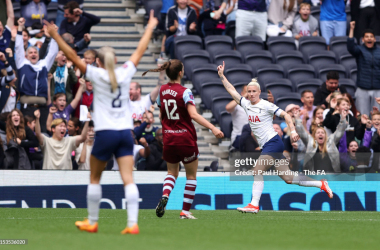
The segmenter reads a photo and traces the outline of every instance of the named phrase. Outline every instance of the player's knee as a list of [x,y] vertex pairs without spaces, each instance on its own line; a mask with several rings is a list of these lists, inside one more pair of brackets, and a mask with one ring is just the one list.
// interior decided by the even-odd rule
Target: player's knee
[[292,184],[292,181],[288,179],[287,179],[284,181],[288,184]]

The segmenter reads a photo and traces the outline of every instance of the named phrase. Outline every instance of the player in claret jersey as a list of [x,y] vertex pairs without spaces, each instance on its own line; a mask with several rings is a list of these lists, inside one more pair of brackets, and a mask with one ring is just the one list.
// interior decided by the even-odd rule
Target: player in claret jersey
[[[253,170],[254,180],[252,191],[252,201],[245,207],[236,209],[241,212],[256,213],[259,211],[259,202],[264,186],[262,173],[274,165],[274,160],[285,159],[283,155],[284,147],[282,140],[273,127],[273,116],[275,115],[284,118],[291,132],[291,140],[295,142],[299,140],[299,136],[296,132],[292,121],[290,115],[285,112],[270,102],[260,99],[260,86],[255,78],[247,85],[248,99],[243,98],[227,80],[223,73],[225,65],[223,61],[223,65],[218,66],[218,74],[225,88],[237,103],[243,107],[247,115],[250,127],[257,140],[262,151],[257,163]],[[317,181],[304,175],[293,175],[289,174],[288,162],[284,161],[275,165],[280,173],[288,173],[279,175],[287,184],[296,184],[301,186],[314,187],[320,188],[328,194],[329,198],[333,198],[333,193],[329,187],[326,180]]]
[[[182,212],[180,214],[180,219],[197,219],[189,212],[195,195],[195,190],[197,185],[196,176],[198,165],[198,152],[196,131],[192,122],[192,119],[201,125],[211,130],[217,138],[223,138],[223,133],[204,118],[197,113],[192,92],[188,89],[180,85],[181,80],[184,74],[183,64],[178,60],[172,60],[165,63],[158,69],[148,70],[152,72],[157,72],[165,70],[170,82],[160,87],[157,103],[160,108],[160,115],[162,124],[163,140],[164,147],[163,150],[163,158],[167,163],[168,173],[164,181],[163,191],[163,195],[156,209],[156,216],[161,217],[164,215],[169,196],[174,186],[179,173],[179,162],[182,161],[185,166],[187,180],[185,188]],[[143,74],[144,76],[148,71]]]

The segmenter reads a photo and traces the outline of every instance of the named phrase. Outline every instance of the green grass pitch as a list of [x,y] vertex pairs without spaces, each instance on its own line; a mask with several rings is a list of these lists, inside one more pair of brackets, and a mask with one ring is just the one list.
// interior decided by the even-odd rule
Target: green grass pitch
[[1,244],[0,249],[86,249],[92,250],[99,249],[106,250],[123,249],[130,250],[147,249],[152,250],[161,249],[170,250],[201,249],[216,250],[235,249],[300,249],[304,250],[319,249],[379,249],[379,231],[380,213],[374,212],[337,212],[261,211],[257,215],[240,213],[232,210],[202,211],[193,211],[198,220],[179,220],[179,211],[169,211],[161,218],[156,217],[154,210],[140,210],[139,219],[140,235],[120,235],[120,231],[126,226],[126,211],[104,209],[100,210],[99,229],[98,233],[94,234],[79,231],[74,225],[74,221],[83,219],[87,214],[86,209],[47,209],[33,208],[29,209],[9,208],[0,208],[0,239],[28,239],[28,245],[21,246],[11,245],[5,246]]

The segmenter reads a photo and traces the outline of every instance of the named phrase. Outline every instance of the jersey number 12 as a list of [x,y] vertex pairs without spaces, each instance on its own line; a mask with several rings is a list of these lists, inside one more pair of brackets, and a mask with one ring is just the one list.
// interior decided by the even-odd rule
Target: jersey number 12
[[[165,109],[167,114],[168,119],[173,120],[179,120],[179,114],[174,112],[178,109],[177,108],[176,100],[172,99],[166,100],[165,98],[163,101],[165,105]],[[173,107],[170,113],[169,112],[169,106],[172,106],[173,104]]]

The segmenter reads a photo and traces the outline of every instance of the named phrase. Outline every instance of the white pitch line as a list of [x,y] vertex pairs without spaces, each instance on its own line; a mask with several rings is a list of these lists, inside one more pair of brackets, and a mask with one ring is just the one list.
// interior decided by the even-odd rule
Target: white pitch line
[[[11,217],[13,218],[0,218],[0,220],[9,220],[14,219],[21,220],[25,220],[42,219],[75,219],[73,218],[78,219],[78,218],[82,219],[85,217],[44,217],[28,218],[17,218]],[[101,218],[119,218],[117,217],[98,217]]]

